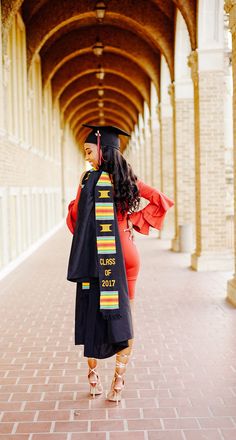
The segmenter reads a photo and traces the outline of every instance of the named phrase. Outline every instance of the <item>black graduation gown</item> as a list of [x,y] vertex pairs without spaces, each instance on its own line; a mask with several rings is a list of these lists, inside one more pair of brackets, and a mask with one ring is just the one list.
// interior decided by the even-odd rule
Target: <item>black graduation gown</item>
[[[87,183],[85,178],[85,186],[82,190],[78,208],[78,217],[72,243],[69,261],[67,279],[77,283],[75,311],[75,345],[84,345],[84,356],[101,359],[109,357],[120,351],[128,346],[128,340],[133,338],[133,331],[127,283],[126,278],[122,279],[122,291],[119,297],[119,301],[120,319],[105,319],[100,311],[100,296],[96,244],[95,226],[94,187],[100,175],[100,172],[92,172]],[[119,232],[117,219],[115,214],[116,229],[118,236],[116,235],[116,244],[121,272],[125,275],[125,269],[122,251],[119,236]],[[82,281],[90,281],[90,290],[82,290]]]
[[[87,293],[87,291],[82,289],[81,283],[77,283],[75,313],[75,345],[84,345],[84,356],[100,359],[109,357],[128,346],[127,333],[127,328],[123,326],[126,325],[124,319],[108,320],[103,318],[100,312],[99,307],[100,293],[98,280],[94,280],[92,288],[92,293]],[[129,340],[134,336],[130,333]],[[123,336],[124,340],[122,340],[122,332]]]

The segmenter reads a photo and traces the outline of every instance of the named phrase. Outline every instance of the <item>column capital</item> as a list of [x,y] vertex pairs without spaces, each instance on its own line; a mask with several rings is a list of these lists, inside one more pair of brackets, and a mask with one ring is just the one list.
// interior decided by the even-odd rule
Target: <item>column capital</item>
[[234,34],[236,31],[236,0],[225,0],[225,3],[224,8],[226,13],[229,14],[229,27],[232,34]]
[[188,57],[188,66],[190,67],[191,71],[191,75],[193,82],[195,86],[198,84],[198,54],[197,50],[193,50]]
[[232,8],[235,6],[236,6],[236,0],[225,0],[224,8],[226,13],[230,13]]

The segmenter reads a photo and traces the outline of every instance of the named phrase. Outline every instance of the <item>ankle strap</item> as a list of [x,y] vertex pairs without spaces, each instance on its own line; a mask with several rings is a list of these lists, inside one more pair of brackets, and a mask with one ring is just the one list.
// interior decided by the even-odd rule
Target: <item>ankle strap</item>
[[131,352],[128,354],[118,354],[118,352],[116,356],[128,358],[130,356]]
[[[127,361],[126,363],[122,362],[117,359],[116,360],[116,367],[121,368],[122,368],[126,367]],[[130,354],[117,354],[117,356],[121,357],[128,358]]]
[[115,372],[115,377],[123,378],[123,377],[125,373],[125,372],[119,374],[116,370]]
[[125,368],[126,367],[126,363],[123,363],[119,361],[116,361],[116,367],[119,368]]
[[96,370],[95,372],[96,368],[97,367],[91,368],[89,367],[89,371],[88,376],[92,373],[97,374]]

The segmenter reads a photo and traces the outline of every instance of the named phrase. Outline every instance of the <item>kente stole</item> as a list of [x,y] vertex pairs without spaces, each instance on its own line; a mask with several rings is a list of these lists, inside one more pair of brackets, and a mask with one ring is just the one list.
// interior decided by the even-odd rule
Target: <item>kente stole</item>
[[119,319],[127,314],[127,307],[129,307],[128,289],[118,224],[113,197],[113,187],[108,173],[101,170],[87,172],[82,183],[82,189],[79,202],[77,219],[74,233],[69,261],[67,279],[71,281],[82,283],[82,289],[85,294],[93,295],[93,282],[96,278],[99,283],[100,296],[99,307],[104,319]]
[[117,314],[117,310],[119,310],[119,301],[118,278],[120,275],[117,271],[117,263],[116,236],[114,214],[113,187],[108,173],[103,171],[100,176],[95,188],[95,210],[96,232],[97,249],[98,259],[98,266],[100,290],[100,310],[103,311],[109,310],[111,312],[106,315]]

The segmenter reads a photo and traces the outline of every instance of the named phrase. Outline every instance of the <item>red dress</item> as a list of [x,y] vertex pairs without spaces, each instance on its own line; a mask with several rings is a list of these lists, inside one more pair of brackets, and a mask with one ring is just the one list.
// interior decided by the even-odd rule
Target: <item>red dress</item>
[[[128,218],[131,222],[135,230],[143,234],[148,235],[150,226],[161,230],[167,210],[175,204],[171,199],[164,194],[139,180],[137,183],[139,189],[140,197],[147,199],[150,203],[144,208],[131,214],[126,214],[123,218],[120,212],[117,213],[120,237],[126,272],[130,299],[134,299],[135,291],[135,287],[140,265],[140,257],[135,242],[131,239],[131,235],[128,229]],[[77,193],[76,199],[71,201],[68,207],[68,214],[66,220],[67,226],[73,234],[77,216],[77,211],[81,190],[81,186],[79,186]]]

